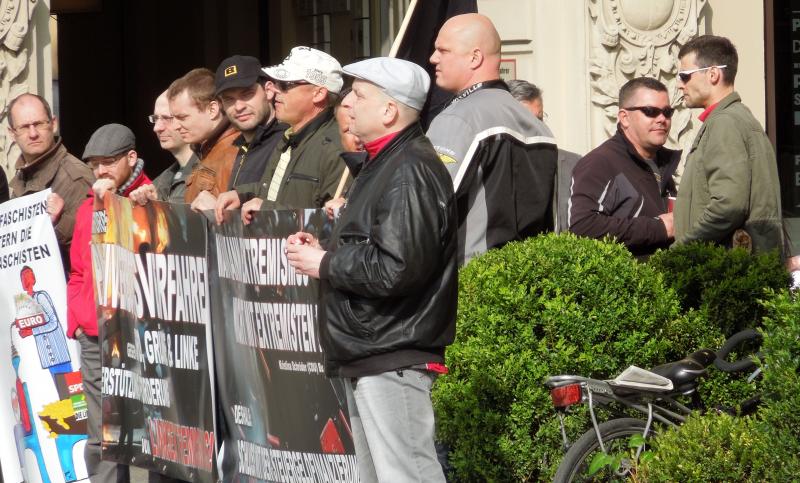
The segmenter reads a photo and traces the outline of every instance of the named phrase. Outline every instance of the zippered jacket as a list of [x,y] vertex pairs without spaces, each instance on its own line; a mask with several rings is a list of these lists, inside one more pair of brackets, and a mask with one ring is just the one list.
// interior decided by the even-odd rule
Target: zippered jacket
[[360,170],[347,196],[347,202],[326,246],[327,251],[321,263],[320,337],[325,353],[326,372],[329,376],[360,377],[423,364],[444,362],[444,349],[454,340],[457,301],[456,214],[450,178],[420,126],[416,123],[403,130]]
[[553,197],[558,153],[555,140],[547,127],[510,95],[505,84],[500,80],[477,84],[460,93],[453,102],[433,120],[427,134],[452,178],[457,202],[459,221],[459,263],[465,263],[475,256],[513,240],[520,240],[554,229]]
[[681,152],[663,147],[657,151],[652,167],[640,156],[619,127],[617,133],[581,159],[573,170],[568,222],[570,231],[578,235],[600,239],[609,236],[626,245],[635,256],[651,254],[657,249],[668,247],[670,242],[663,222],[656,217],[667,212],[667,198],[675,195],[675,185],[672,176],[680,160]]
[[783,248],[783,235],[780,188],[775,151],[763,129],[735,91],[722,99],[706,119],[698,133],[689,152],[675,207],[675,221],[676,243],[687,243],[698,240],[712,242],[731,247],[733,234],[738,229],[746,230],[751,239],[754,253]]
[[319,114],[296,133],[283,136],[278,142],[270,157],[259,184],[250,184],[236,187],[240,200],[245,201],[255,197],[266,199],[272,179],[278,167],[281,155],[290,148],[290,159],[283,176],[276,200],[272,202],[265,202],[261,209],[275,209],[322,208],[326,201],[333,198],[342,175],[346,167],[340,156],[342,150],[338,126],[331,107]]

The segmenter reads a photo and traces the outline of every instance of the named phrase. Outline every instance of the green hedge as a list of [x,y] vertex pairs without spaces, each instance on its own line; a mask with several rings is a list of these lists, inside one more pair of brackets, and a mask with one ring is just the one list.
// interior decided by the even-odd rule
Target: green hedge
[[[682,315],[676,294],[664,285],[663,277],[648,265],[638,263],[622,245],[575,237],[570,234],[550,235],[509,244],[503,249],[491,251],[469,263],[460,273],[459,311],[456,342],[447,350],[447,363],[452,373],[439,379],[433,391],[439,435],[451,448],[450,461],[458,481],[532,481],[549,479],[562,456],[557,420],[543,381],[550,375],[570,373],[594,377],[609,377],[633,363],[644,368],[681,357],[699,347],[718,344],[722,338],[720,332],[704,323],[697,313]],[[576,416],[567,421],[572,438],[585,430],[585,421]]]
[[[632,363],[643,368],[678,359],[702,347],[718,347],[727,335],[743,327],[760,326],[766,310],[758,301],[771,297],[765,288],[786,288],[789,278],[776,254],[751,257],[743,251],[696,244],[657,253],[645,264],[638,263],[621,244],[577,238],[568,234],[542,236],[493,250],[472,261],[460,273],[459,310],[456,341],[446,352],[451,373],[438,380],[433,393],[439,437],[451,447],[450,459],[456,481],[541,481],[550,480],[562,456],[558,421],[543,383],[552,374],[574,374],[602,378],[613,376]],[[772,419],[781,420],[780,413],[795,415],[780,426],[766,415],[755,420],[705,416],[691,419],[684,432],[667,433],[658,459],[665,472],[645,467],[653,481],[691,481],[706,468],[711,481],[772,479],[762,474],[768,470],[784,475],[800,468],[796,463],[800,436],[797,367],[784,364],[787,372],[776,379],[764,378],[775,402]],[[701,393],[708,404],[731,404],[754,394],[755,384],[714,371],[701,387]],[[800,319],[800,314],[792,299],[780,299],[768,308],[776,314],[775,320]],[[575,438],[589,427],[583,410],[565,418],[569,437]],[[773,444],[781,448],[780,459],[791,462],[780,468],[763,455]],[[682,462],[691,445],[697,446],[698,462]],[[784,348],[798,334],[784,334],[776,344]],[[768,428],[776,435],[772,440],[761,437]],[[775,352],[791,360],[798,354]],[[770,365],[782,367],[777,358]]]
[[691,418],[686,424],[676,430],[669,431],[654,441],[654,458],[641,466],[637,479],[644,482],[699,481],[785,482],[797,480],[800,474],[800,302],[784,291],[774,296],[769,296],[764,308],[768,315],[763,321],[764,342],[762,347],[764,376],[761,385],[763,400],[762,406],[754,417],[740,418],[711,414]]
[[740,248],[732,250],[710,244],[693,243],[658,252],[648,260],[648,264],[663,274],[667,285],[675,290],[684,310],[694,309],[702,312],[709,322],[717,325],[727,337],[745,328],[760,327],[766,309],[758,302],[764,298],[765,289],[781,290],[789,287],[790,280],[777,251],[752,256]]

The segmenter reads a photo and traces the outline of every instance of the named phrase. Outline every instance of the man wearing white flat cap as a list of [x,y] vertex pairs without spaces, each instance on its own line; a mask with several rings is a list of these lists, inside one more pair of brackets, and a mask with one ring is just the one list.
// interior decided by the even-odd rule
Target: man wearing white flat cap
[[457,296],[457,219],[450,176],[418,123],[419,113],[425,101],[430,82],[428,74],[416,64],[395,58],[373,58],[345,66],[342,72],[355,78],[352,91],[344,101],[351,117],[350,131],[363,141],[366,150],[341,215],[325,248],[311,234],[300,232],[289,237],[287,245],[288,261],[300,272],[321,280],[320,335],[325,353],[326,375],[344,378],[360,476],[362,482],[445,482],[434,448],[434,415],[429,391],[436,376],[444,371],[444,351],[454,338]]

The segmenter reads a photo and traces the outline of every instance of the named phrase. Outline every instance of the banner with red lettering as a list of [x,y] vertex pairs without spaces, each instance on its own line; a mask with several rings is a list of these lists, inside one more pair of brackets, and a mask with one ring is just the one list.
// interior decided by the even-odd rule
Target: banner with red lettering
[[224,481],[253,481],[358,482],[358,472],[342,380],[327,378],[324,373],[324,359],[319,337],[318,282],[298,273],[289,265],[284,252],[287,236],[301,230],[325,239],[333,226],[322,210],[262,211],[255,214],[253,222],[245,227],[238,219],[238,212],[230,213],[226,222],[219,226],[212,225],[209,237],[209,256],[212,285],[212,316],[221,436],[225,442],[222,463]]
[[52,223],[46,211],[46,199],[51,190],[41,192],[12,200],[0,205],[0,307],[2,327],[0,334],[0,462],[2,468],[2,480],[6,482],[37,481],[52,483],[88,481],[83,452],[86,442],[86,406],[81,379],[78,347],[75,342],[66,338],[66,286],[61,257]]
[[101,345],[102,379],[102,437],[103,459],[141,467],[172,477],[195,482],[216,482],[216,441],[214,428],[213,365],[211,361],[209,271],[206,256],[206,222],[204,217],[191,211],[188,206],[153,202],[144,207],[134,205],[125,198],[106,195],[105,210],[94,212],[92,251]]

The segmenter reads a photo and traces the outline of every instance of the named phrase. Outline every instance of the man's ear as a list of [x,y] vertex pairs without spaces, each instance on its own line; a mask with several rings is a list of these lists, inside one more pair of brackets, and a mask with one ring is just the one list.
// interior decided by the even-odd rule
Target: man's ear
[[326,100],[328,96],[328,89],[324,87],[318,87],[315,91],[312,100],[315,103],[320,103]]
[[709,69],[709,82],[713,85],[717,85],[725,83],[723,78],[722,69],[717,67]]
[[263,83],[262,87],[264,88],[266,95],[267,100],[271,102],[273,101],[275,97],[275,93],[271,87],[273,84],[271,80],[267,80]]
[[387,101],[384,107],[383,118],[383,124],[386,126],[390,126],[396,121],[400,114],[398,104],[392,99]]
[[623,128],[627,128],[630,126],[630,122],[629,115],[628,111],[620,109],[618,112],[618,121],[621,125]]
[[210,101],[206,109],[208,113],[212,120],[216,120],[221,114],[220,103],[218,99],[213,99],[215,100]]
[[480,49],[476,48],[471,52],[470,67],[476,69],[482,65],[484,61],[484,54]]
[[138,155],[136,151],[134,150],[129,150],[127,154],[126,153],[127,161],[128,165],[131,167],[135,167],[136,164],[138,159]]

